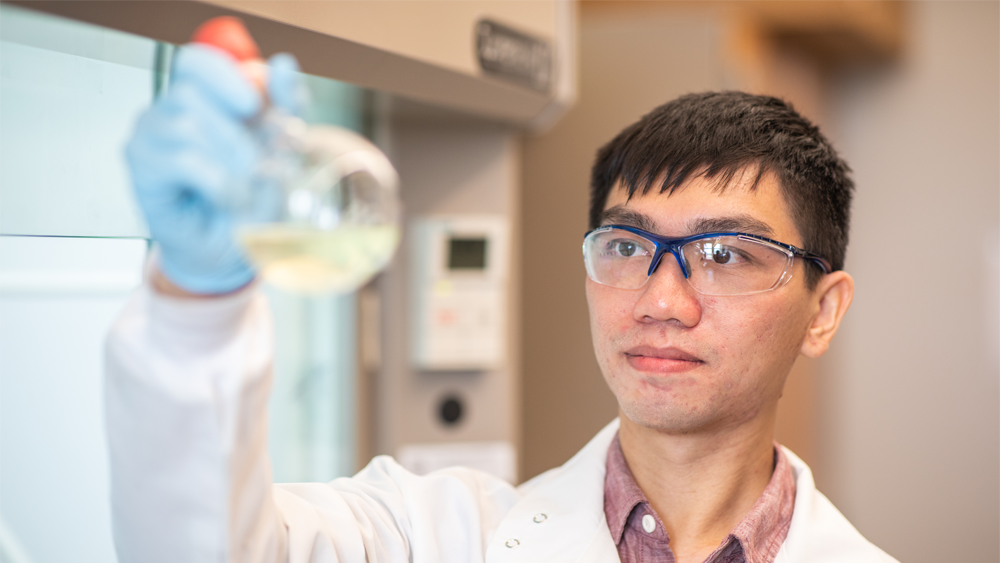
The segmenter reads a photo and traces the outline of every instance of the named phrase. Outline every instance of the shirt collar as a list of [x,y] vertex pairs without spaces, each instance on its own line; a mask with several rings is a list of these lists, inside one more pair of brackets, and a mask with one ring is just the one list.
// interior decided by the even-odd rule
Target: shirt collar
[[607,469],[605,481],[605,513],[613,539],[616,544],[620,543],[628,517],[636,505],[647,502],[647,498],[636,483],[624,457],[617,432],[609,447],[607,455]]
[[[734,538],[741,544],[747,563],[772,561],[785,538],[791,521],[795,495],[795,479],[789,462],[779,445],[774,443],[775,466],[769,483],[750,511],[736,526],[719,547],[724,551]],[[629,515],[636,505],[649,502],[636,483],[625,459],[617,432],[608,449],[606,464],[604,511],[615,545],[620,544]]]

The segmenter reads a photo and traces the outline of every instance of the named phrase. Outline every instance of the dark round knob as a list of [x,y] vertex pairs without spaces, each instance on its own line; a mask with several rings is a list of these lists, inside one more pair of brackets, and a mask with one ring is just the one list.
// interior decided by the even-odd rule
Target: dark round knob
[[460,398],[453,396],[447,396],[441,403],[439,409],[439,414],[443,422],[448,425],[454,425],[461,419],[463,412],[463,405]]

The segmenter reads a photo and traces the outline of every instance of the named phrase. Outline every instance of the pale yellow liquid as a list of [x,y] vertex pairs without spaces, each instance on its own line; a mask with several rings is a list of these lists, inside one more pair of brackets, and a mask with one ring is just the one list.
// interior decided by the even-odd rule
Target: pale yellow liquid
[[332,230],[308,229],[271,224],[241,229],[239,237],[248,255],[266,282],[285,290],[302,293],[347,293],[357,290],[388,263],[399,241],[398,227],[390,225],[345,225]]

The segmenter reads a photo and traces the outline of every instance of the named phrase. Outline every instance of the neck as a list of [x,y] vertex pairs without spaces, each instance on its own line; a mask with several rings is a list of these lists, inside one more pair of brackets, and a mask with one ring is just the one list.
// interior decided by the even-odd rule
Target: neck
[[625,458],[636,482],[663,523],[677,562],[702,561],[716,548],[751,509],[769,482],[773,471],[773,437],[776,409],[771,410],[736,428],[703,433],[672,434],[639,426],[622,414],[619,438]]

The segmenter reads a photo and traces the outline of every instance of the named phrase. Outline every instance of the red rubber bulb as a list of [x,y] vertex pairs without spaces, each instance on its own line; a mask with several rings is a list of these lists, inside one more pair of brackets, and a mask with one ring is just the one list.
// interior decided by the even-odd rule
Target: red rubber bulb
[[220,16],[206,21],[197,28],[192,37],[193,42],[209,45],[219,49],[229,54],[239,62],[261,60],[260,52],[256,43],[249,33],[242,21],[238,18],[230,16]]

